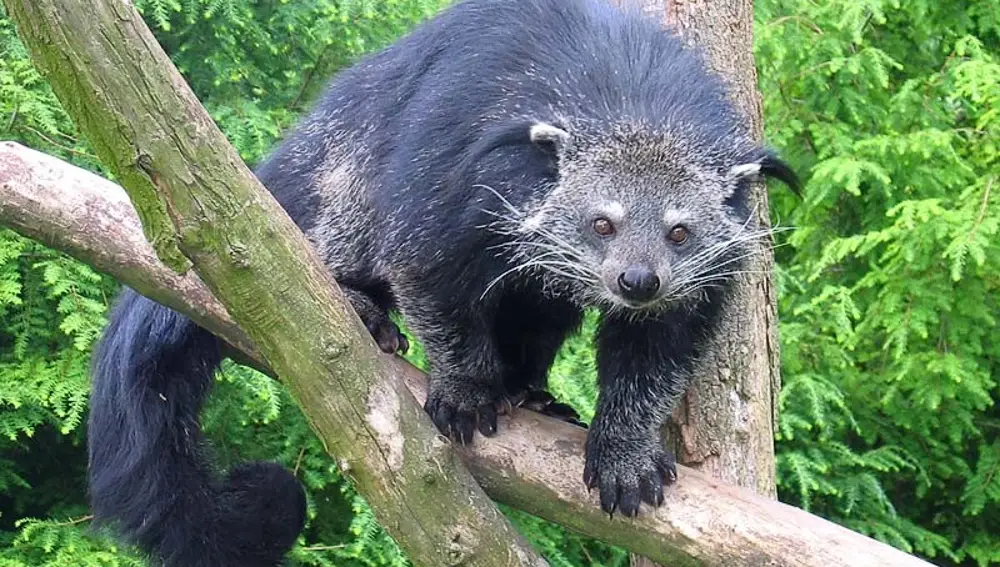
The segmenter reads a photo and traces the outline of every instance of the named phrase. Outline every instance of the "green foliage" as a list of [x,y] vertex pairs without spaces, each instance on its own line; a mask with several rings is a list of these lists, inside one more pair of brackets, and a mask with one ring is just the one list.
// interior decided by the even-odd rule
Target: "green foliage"
[[[138,565],[137,560],[111,541],[88,533],[84,482],[86,462],[81,425],[85,417],[89,385],[88,368],[90,349],[104,322],[109,299],[116,291],[116,283],[86,266],[9,231],[0,229],[0,562],[1,566],[67,565],[101,566]],[[32,66],[7,17],[0,6],[0,139],[13,139],[84,167],[100,170],[47,85]]]
[[917,552],[941,562],[986,565],[1000,562],[1000,539],[993,534],[1000,515],[997,440],[998,413],[994,403],[1000,366],[997,320],[1000,280],[1000,20],[996,7],[982,2],[877,1],[785,2],[766,0],[758,4],[757,54],[770,141],[790,152],[796,165],[809,175],[803,203],[776,194],[774,212],[797,228],[779,251],[783,390],[778,445],[779,489],[782,498],[909,551]]
[[[20,141],[32,147],[82,166],[97,167],[96,159],[88,154],[84,143],[78,140],[72,124],[48,86],[32,65],[25,49],[16,36],[13,24],[7,17],[4,8],[0,4],[0,139]],[[4,296],[0,287],[0,299]]]
[[[81,516],[87,513],[82,490],[85,461],[79,424],[84,420],[89,383],[88,376],[89,348],[104,323],[108,295],[114,292],[114,283],[83,265],[7,231],[0,231],[0,277],[7,292],[0,297],[0,418],[0,542],[0,564],[7,559],[15,564],[43,564],[35,560],[48,553],[50,565],[116,565],[113,546],[88,537],[76,524],[26,519],[34,515],[54,517]],[[18,255],[3,254],[18,249]],[[18,527],[21,532],[5,531]],[[6,550],[3,542],[12,543]]]
[[415,22],[431,15],[446,4],[446,0],[391,0],[383,2],[364,0],[314,0],[292,3],[282,0],[137,0],[136,5],[146,18],[160,42],[210,113],[247,161],[256,162],[321,90],[331,75],[363,54],[387,44],[410,28]]
[[596,330],[597,316],[596,312],[589,312],[586,316],[579,334],[569,339],[560,351],[549,373],[549,388],[552,394],[575,409],[585,423],[589,423],[593,418],[597,397],[596,362],[592,348],[592,339]]
[[39,565],[54,567],[145,567],[145,562],[140,558],[121,550],[114,542],[90,537],[78,527],[89,520],[88,515],[78,518],[65,521],[41,520],[26,518],[21,520],[16,524],[22,530],[7,552],[0,551],[0,567],[25,567]]

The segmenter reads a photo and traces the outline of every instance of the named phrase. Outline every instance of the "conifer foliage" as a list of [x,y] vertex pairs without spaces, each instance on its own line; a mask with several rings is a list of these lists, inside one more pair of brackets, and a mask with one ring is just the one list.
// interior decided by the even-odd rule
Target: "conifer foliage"
[[[756,51],[768,141],[793,161],[807,183],[801,202],[779,190],[772,195],[773,221],[796,230],[780,232],[777,251],[783,382],[777,438],[780,498],[943,565],[1000,565],[1000,414],[995,406],[1000,365],[1000,7],[978,0],[789,0],[757,0]],[[89,354],[118,286],[113,280],[52,250],[0,228],[0,567],[57,566],[143,566],[144,558],[89,529],[84,480],[86,463],[82,424],[86,417]],[[395,38],[449,0],[135,0],[147,22],[203,103],[249,164],[258,161],[308,105],[335,71]],[[280,385],[248,369],[228,364],[221,372],[203,420],[221,465],[249,459],[274,459],[295,472],[309,490],[309,526],[289,559],[295,566],[404,567],[407,561],[316,440],[296,406]],[[0,139],[12,139],[106,175],[28,58],[0,7]],[[514,510],[504,509],[554,566],[627,566],[628,555]],[[566,344],[552,372],[553,390],[588,419],[595,396],[591,313],[580,336]],[[414,343],[410,359],[422,365],[420,346]]]
[[1000,415],[995,406],[1000,375],[1000,10],[995,3],[971,1],[882,0],[818,2],[759,0],[756,50],[769,139],[809,174],[804,203],[775,195],[774,217],[794,227],[778,250],[783,381],[778,438],[780,497],[896,546],[928,556],[943,564],[1000,564]]

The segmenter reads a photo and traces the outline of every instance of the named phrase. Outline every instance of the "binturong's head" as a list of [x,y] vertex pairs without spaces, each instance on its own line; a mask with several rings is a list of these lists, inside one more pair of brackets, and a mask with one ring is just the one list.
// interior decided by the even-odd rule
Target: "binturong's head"
[[765,149],[736,134],[723,140],[707,140],[678,128],[666,133],[632,122],[594,128],[561,126],[550,122],[535,122],[529,126],[530,143],[551,156],[556,175],[550,191],[519,213],[515,240],[521,264],[536,267],[548,280],[562,283],[554,288],[573,295],[578,303],[637,314],[697,303],[709,287],[722,287],[745,269],[744,261],[756,250],[754,241],[770,234],[757,226],[747,198],[752,182],[765,176],[777,177],[797,191],[799,183],[790,168]]

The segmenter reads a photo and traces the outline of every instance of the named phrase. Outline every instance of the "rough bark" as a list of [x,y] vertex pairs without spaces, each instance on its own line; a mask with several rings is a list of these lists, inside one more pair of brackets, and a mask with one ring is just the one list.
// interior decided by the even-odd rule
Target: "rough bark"
[[[763,495],[775,497],[775,474],[773,436],[776,419],[776,404],[780,383],[775,290],[771,278],[774,257],[769,249],[761,246],[747,270],[755,275],[745,276],[736,288],[719,336],[700,363],[696,379],[667,426],[667,436],[674,447],[679,461],[729,483],[750,488]],[[707,63],[727,84],[731,98],[743,113],[757,138],[762,136],[762,116],[753,51],[753,0],[642,0],[645,12],[681,34],[689,44],[702,51]],[[766,187],[758,184],[753,195],[760,226],[769,225]],[[651,561],[634,555],[632,567],[656,567]]]
[[[584,430],[523,409],[502,419],[499,435],[459,450],[459,455],[491,497],[502,502],[669,565],[705,565],[733,567],[784,566],[844,567],[921,566],[930,565],[895,549],[748,490],[727,485],[682,465],[678,483],[667,490],[665,506],[654,511],[645,508],[637,519],[610,518],[599,510],[596,493],[588,493],[575,471],[582,471]],[[249,341],[197,275],[180,278],[160,262],[143,236],[139,220],[120,187],[56,159],[12,143],[0,143],[0,223],[86,262],[193,318],[203,313],[201,323],[217,331],[233,345]],[[386,357],[386,371],[402,379],[420,402],[426,395],[426,377],[401,359]],[[254,346],[246,354],[257,357]]]
[[[693,387],[674,416],[671,430],[683,462],[728,483],[744,486],[766,495],[775,495],[773,434],[779,379],[776,302],[772,280],[773,256],[769,248],[761,246],[747,270],[753,274],[742,279],[735,293],[717,341],[703,361]],[[666,0],[666,23],[679,30],[688,41],[703,51],[710,66],[724,78],[737,107],[745,114],[758,140],[762,133],[761,106],[752,49],[753,35],[753,0]],[[767,191],[760,183],[752,194],[760,226],[769,226]]]
[[161,261],[181,273],[190,265],[253,343],[266,365],[280,376],[304,411],[317,435],[415,565],[547,566],[496,507],[440,435],[386,358],[377,355],[374,342],[296,226],[241,160],[164,53],[130,1],[117,0],[3,0],[34,62],[104,163],[121,180]]

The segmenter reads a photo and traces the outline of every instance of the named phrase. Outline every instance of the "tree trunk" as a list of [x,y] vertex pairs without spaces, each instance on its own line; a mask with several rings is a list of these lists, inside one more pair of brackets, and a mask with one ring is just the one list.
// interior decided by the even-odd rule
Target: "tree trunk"
[[[699,364],[692,386],[666,426],[666,435],[680,462],[730,484],[746,487],[766,496],[776,496],[773,436],[776,419],[776,404],[780,383],[775,290],[771,280],[773,257],[770,248],[762,245],[747,270],[754,275],[744,276],[735,289],[720,333]],[[761,104],[753,55],[753,0],[643,0],[643,11],[681,34],[687,42],[702,51],[710,67],[722,76],[738,109],[744,113],[758,139],[762,136]],[[759,183],[752,194],[761,227],[769,225],[766,187]],[[656,567],[653,562],[636,555],[632,556],[632,567]]]

